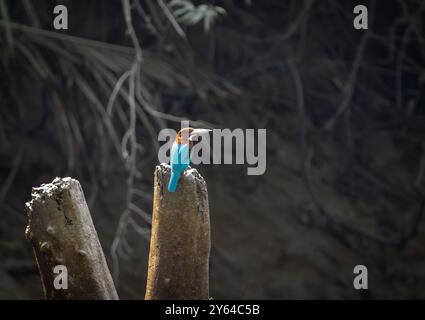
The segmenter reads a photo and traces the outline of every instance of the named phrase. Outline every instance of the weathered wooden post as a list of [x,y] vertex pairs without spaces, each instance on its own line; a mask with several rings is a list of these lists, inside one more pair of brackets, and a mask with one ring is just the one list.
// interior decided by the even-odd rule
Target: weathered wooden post
[[[28,214],[29,222],[26,231],[26,236],[32,243],[41,277],[46,299],[118,299],[118,296],[91,218],[80,183],[72,178],[57,178],[48,184],[44,184],[40,187],[32,189],[32,200],[26,203],[26,209]],[[59,275],[54,273],[54,268],[59,265],[66,266],[68,277],[67,289],[55,289],[54,279]]]
[[168,192],[167,187],[171,169],[169,165],[163,164],[156,167],[154,181],[154,196],[151,239],[146,294],[145,299],[209,299],[209,266],[210,244],[210,224],[207,187],[203,177],[194,169],[189,169],[180,179],[177,190],[173,193]]

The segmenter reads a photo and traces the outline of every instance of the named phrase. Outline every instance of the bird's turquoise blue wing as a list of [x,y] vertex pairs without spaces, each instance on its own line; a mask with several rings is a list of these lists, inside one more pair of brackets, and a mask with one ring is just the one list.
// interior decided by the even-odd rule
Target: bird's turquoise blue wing
[[173,143],[170,156],[170,163],[173,164],[178,164],[179,162],[179,153],[180,145],[176,143]]
[[180,145],[180,154],[181,164],[189,165],[190,163],[190,154],[189,145],[187,144],[182,144],[184,145]]
[[171,164],[178,165],[189,165],[190,161],[189,145],[187,144],[180,145],[175,143],[172,147],[171,151],[170,160]]

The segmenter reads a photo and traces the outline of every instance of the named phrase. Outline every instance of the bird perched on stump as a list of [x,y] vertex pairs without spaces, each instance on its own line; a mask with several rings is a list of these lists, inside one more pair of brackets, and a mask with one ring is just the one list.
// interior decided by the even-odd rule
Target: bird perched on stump
[[173,192],[176,190],[181,174],[184,173],[189,166],[190,162],[190,155],[191,149],[193,145],[193,141],[196,141],[198,136],[207,134],[212,130],[206,129],[195,129],[190,127],[188,128],[184,128],[179,131],[173,144],[171,150],[170,160],[171,168],[171,174],[168,186],[168,191]]

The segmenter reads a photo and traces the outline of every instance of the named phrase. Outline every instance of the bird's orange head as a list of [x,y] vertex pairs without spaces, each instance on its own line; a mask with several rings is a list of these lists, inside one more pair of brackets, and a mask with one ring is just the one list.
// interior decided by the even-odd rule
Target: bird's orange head
[[176,142],[179,144],[185,144],[189,143],[191,147],[192,145],[192,141],[190,140],[190,136],[194,129],[189,127],[179,130],[176,137]]
[[211,130],[207,129],[196,129],[189,127],[185,128],[182,128],[178,133],[176,137],[176,142],[179,144],[188,144],[191,148],[193,144],[193,141],[196,141],[197,137],[208,134]]

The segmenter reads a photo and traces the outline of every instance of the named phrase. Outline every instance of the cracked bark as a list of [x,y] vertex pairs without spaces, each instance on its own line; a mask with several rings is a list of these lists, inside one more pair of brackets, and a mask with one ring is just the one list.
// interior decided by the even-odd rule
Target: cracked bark
[[177,189],[174,193],[169,193],[167,187],[170,175],[170,166],[163,164],[156,166],[154,184],[154,199],[152,221],[152,230],[149,259],[146,294],[145,299],[209,299],[209,266],[210,244],[210,224],[208,198],[206,183],[200,174],[194,169],[189,169],[186,175],[181,177]]
[[[26,208],[29,221],[26,231],[26,237],[32,244],[40,274],[46,299],[118,299],[118,296],[91,218],[80,183],[72,178],[56,178],[53,182],[32,190],[32,200],[26,203]],[[56,265],[65,265],[68,273],[68,289],[55,289],[54,282],[56,275],[53,270]]]

